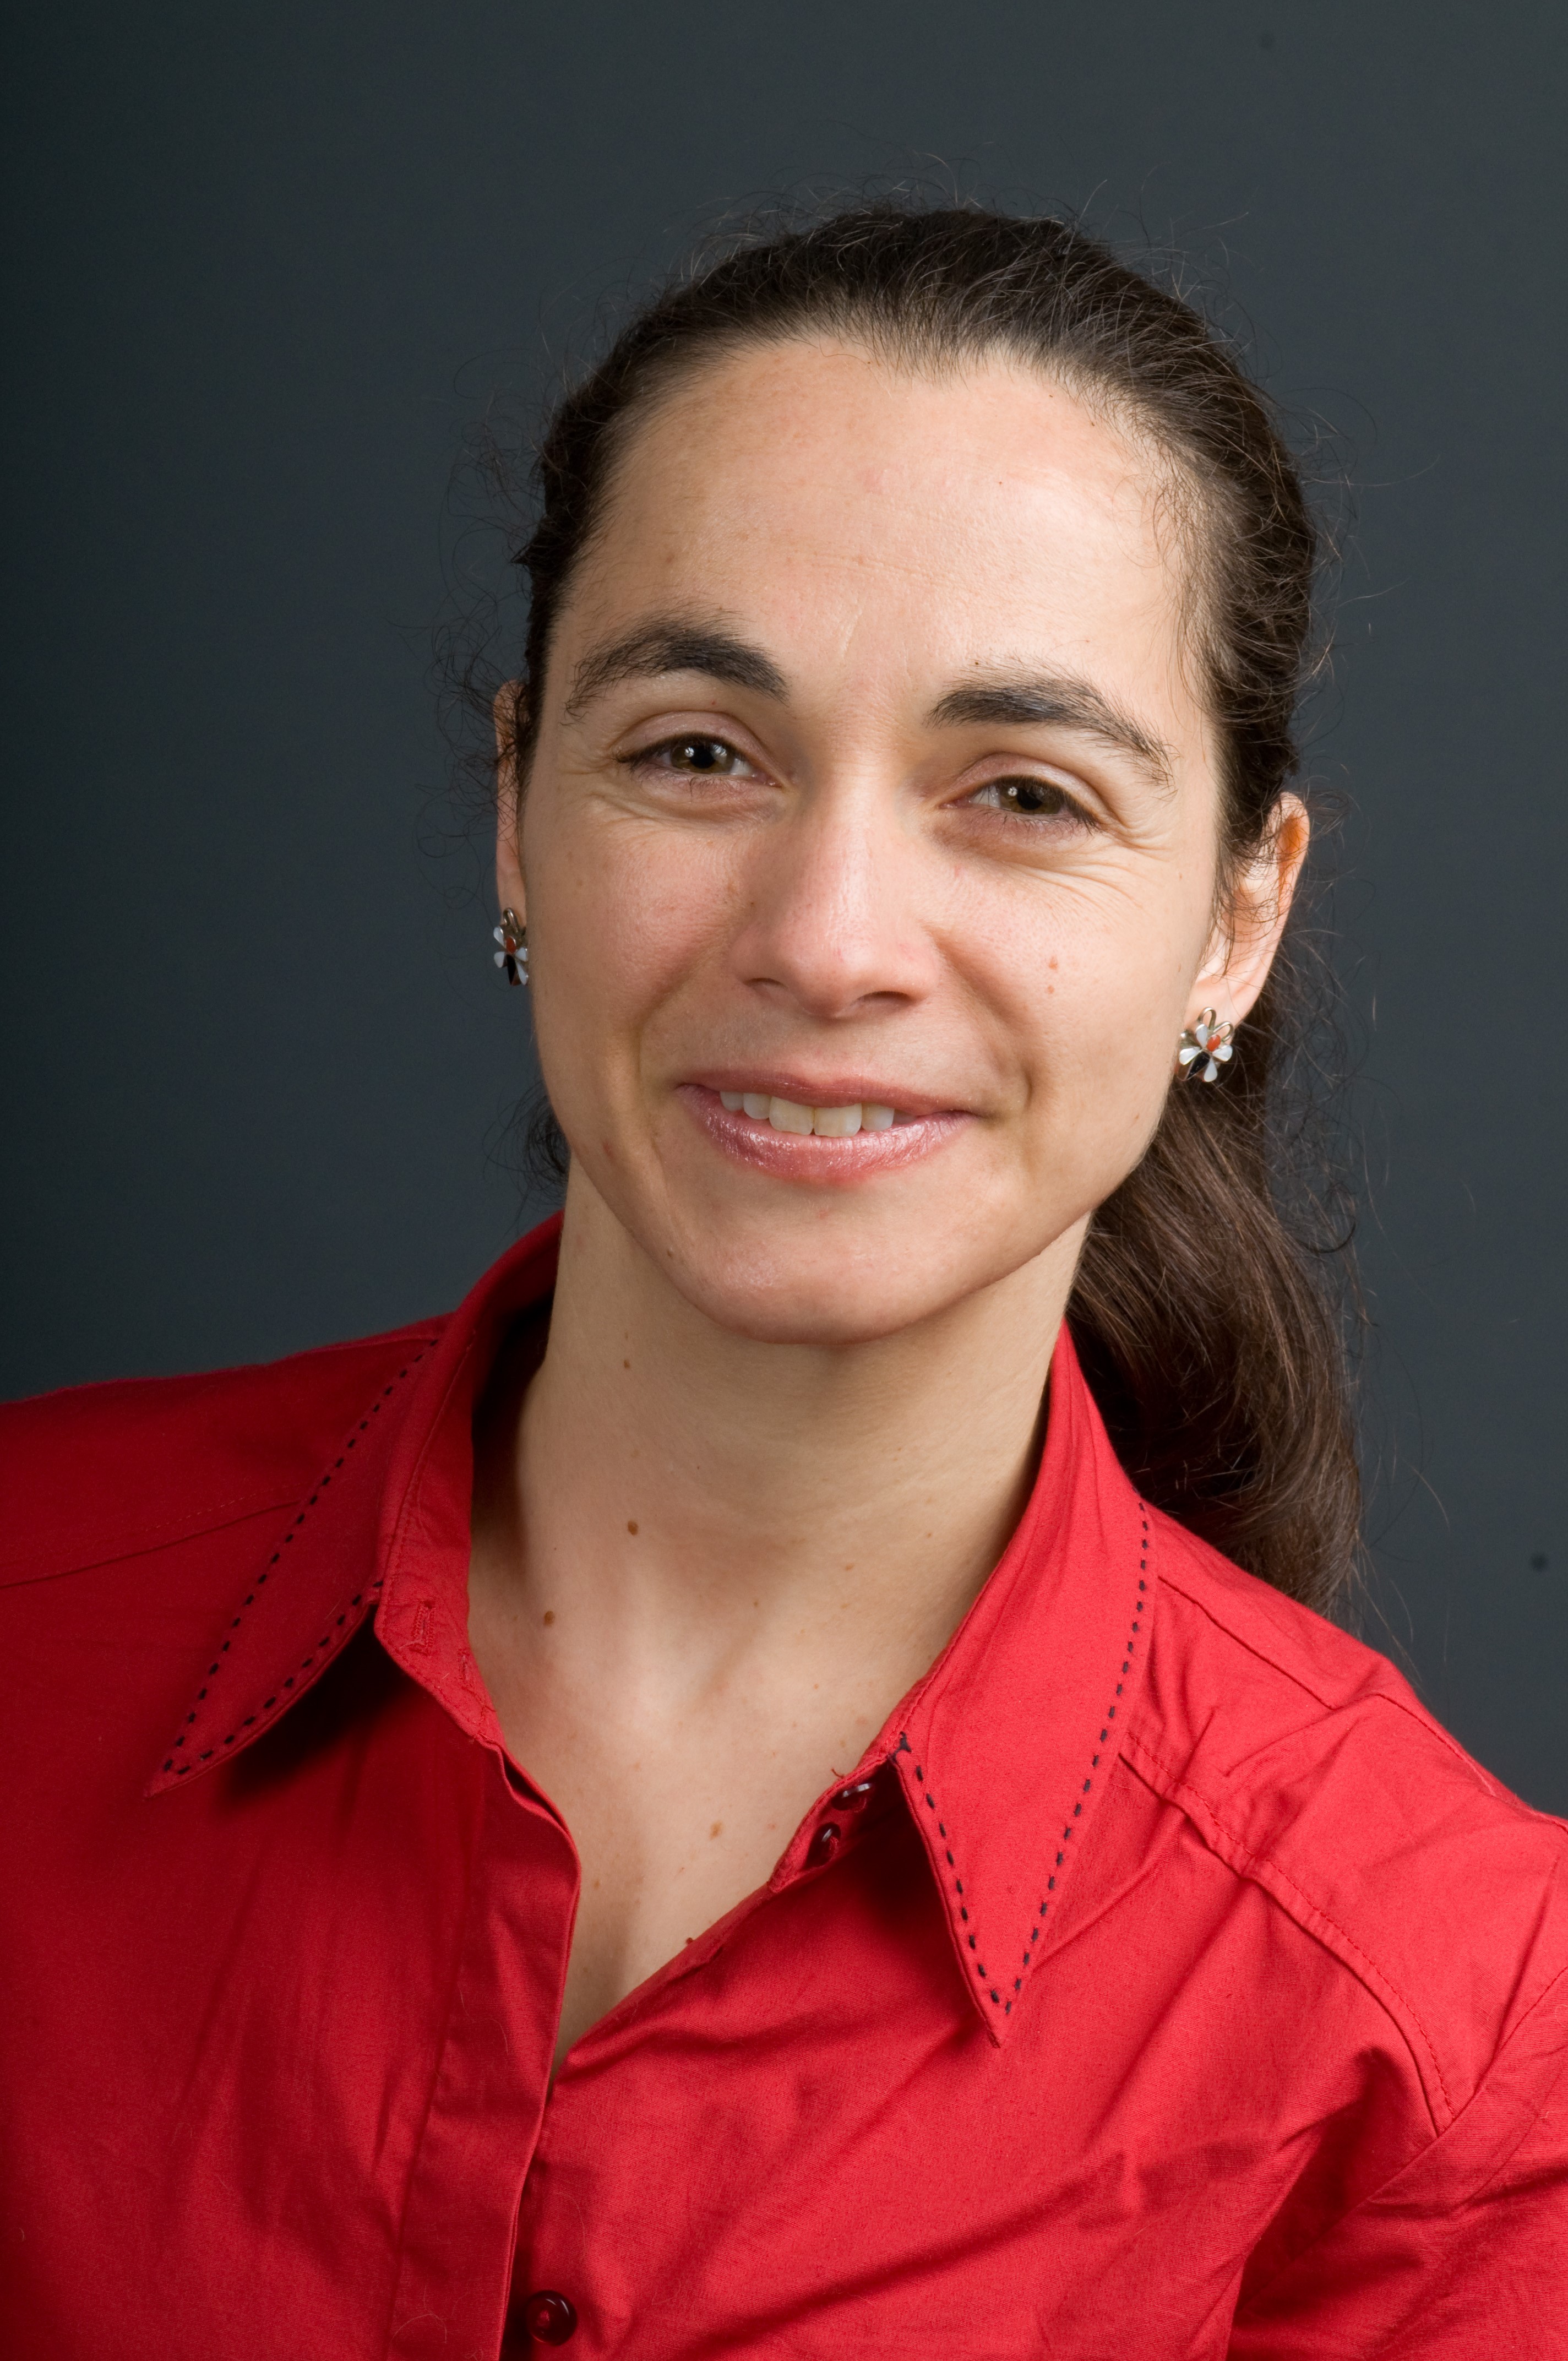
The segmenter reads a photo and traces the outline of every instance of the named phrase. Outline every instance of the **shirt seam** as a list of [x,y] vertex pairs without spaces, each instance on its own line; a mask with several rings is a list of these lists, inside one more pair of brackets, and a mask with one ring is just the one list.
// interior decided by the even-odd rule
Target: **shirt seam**
[[[1387,2191],[1433,2151],[1460,2124],[1484,2093],[1501,2059],[1568,1977],[1568,1966],[1556,1973],[1498,2048],[1469,2098],[1451,2120],[1375,2188],[1327,2224],[1277,2268],[1263,2285],[1254,2290],[1234,2316],[1239,2320],[1255,2309],[1291,2269],[1295,2269],[1326,2240],[1335,2235],[1358,2213],[1376,2205]],[[1487,2184],[1481,2180],[1467,2191],[1466,2202]],[[1505,2158],[1492,2169],[1488,2180],[1503,2169],[1510,2158]],[[1540,2123],[1541,2110],[1531,2109],[1533,2121]]]
[[[1221,1634],[1328,1711],[1343,1710],[1345,1699],[1326,1692],[1240,1631],[1213,1610],[1208,1602],[1168,1573],[1162,1576],[1163,1586],[1177,1592]],[[1499,1783],[1492,1781],[1444,1729],[1421,1709],[1382,1689],[1369,1692],[1364,1701],[1384,1705],[1398,1711],[1436,1741],[1468,1771],[1483,1779],[1489,1792],[1497,1793]]]
[[[1146,1756],[1171,1781],[1171,1801],[1187,1795],[1201,1806],[1245,1865],[1265,1871],[1287,1887],[1306,1911],[1333,1931],[1354,1958],[1341,1960],[1370,1992],[1386,2015],[1398,2023],[1384,1993],[1391,1995],[1419,2033],[1447,2114],[1447,2122],[1440,2122],[1422,2081],[1424,2101],[1437,2136],[1455,2119],[1456,2113],[1432,2039],[1413,2004],[1329,1910],[1312,1897],[1273,1857],[1248,1845],[1228,1824],[1208,1796],[1135,1731],[1128,1731],[1124,1747]],[[1272,1896],[1309,1938],[1321,1940],[1281,1895]],[[1409,2032],[1400,2026],[1400,2037],[1408,2049],[1412,2048]],[[1370,1977],[1384,1988],[1381,1992],[1367,1981]],[[1358,1972],[1354,1961],[1359,1961],[1365,1973]]]
[[[195,1517],[142,1529],[140,1532],[97,1554],[68,1557],[62,1564],[47,1561],[33,1570],[27,1556],[0,1562],[0,1588],[20,1587],[35,1582],[54,1580],[154,1554],[171,1543],[196,1539],[245,1521],[294,1506],[304,1494],[300,1490],[277,1491],[257,1496],[239,1494],[214,1503]],[[96,1550],[96,1543],[78,1542],[71,1547]]]
[[[14,1556],[0,1558],[0,1589],[83,1572],[152,1553],[170,1543],[198,1538],[245,1520],[295,1506],[305,1497],[312,1479],[308,1472],[294,1485],[271,1488],[263,1493],[236,1492],[177,1516],[107,1534],[101,1529],[71,1529]],[[271,1363],[252,1363],[203,1374],[192,1379],[159,1378],[110,1379],[66,1391],[93,1393],[193,1385],[214,1392],[224,1389],[225,1380],[291,1367],[302,1361],[349,1354],[385,1355],[389,1362],[396,1358],[398,1346],[420,1341],[422,1356],[439,1337],[441,1323],[425,1322],[366,1338],[328,1343]],[[18,1408],[51,1399],[46,1396],[27,1398]]]

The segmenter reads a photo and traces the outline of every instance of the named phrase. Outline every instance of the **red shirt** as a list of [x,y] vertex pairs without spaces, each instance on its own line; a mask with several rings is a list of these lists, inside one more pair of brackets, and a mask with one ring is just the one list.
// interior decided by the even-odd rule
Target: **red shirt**
[[466,1641],[471,1410],[508,1322],[552,1284],[550,1228],[509,1254],[451,1319],[257,1369],[79,1390],[7,1411],[0,1993],[5,2121],[0,2162],[5,2351],[49,2361],[451,2361],[539,2349],[526,2321],[581,2356],[1048,2356],[1059,2361],[1167,2361],[1168,2356],[1540,2356],[1568,2351],[1568,1944],[1563,1829],[1523,1806],[1458,1751],[1381,1658],[1232,1566],[1141,1500],[1117,1465],[1064,1337],[1037,1486],[1008,1550],[943,1656],[791,1839],[770,1881],[587,2032],[549,2081],[578,1872],[568,1831],[506,1751]]

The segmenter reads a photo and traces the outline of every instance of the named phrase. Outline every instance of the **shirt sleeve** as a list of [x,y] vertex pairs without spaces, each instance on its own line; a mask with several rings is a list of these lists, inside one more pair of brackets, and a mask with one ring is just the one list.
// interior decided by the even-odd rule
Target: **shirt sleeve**
[[1476,2091],[1442,2134],[1390,2180],[1339,2220],[1256,2290],[1244,2286],[1229,2347],[1231,2361],[1496,2361],[1499,2355],[1530,2356],[1533,2361],[1568,2361],[1568,1973],[1565,1970],[1515,2029]]

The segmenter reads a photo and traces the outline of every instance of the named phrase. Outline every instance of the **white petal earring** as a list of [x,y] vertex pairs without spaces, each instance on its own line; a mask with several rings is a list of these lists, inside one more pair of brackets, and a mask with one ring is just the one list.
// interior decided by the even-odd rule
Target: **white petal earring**
[[494,954],[495,965],[504,971],[509,985],[515,987],[529,983],[528,964],[529,961],[526,928],[518,919],[515,913],[509,906],[501,913],[501,923],[494,928],[494,940],[502,947]]
[[1177,1060],[1178,1071],[1185,1080],[1196,1077],[1206,1083],[1213,1083],[1220,1078],[1222,1068],[1234,1055],[1232,1042],[1234,1027],[1233,1021],[1217,1022],[1214,1008],[1202,1010],[1195,1025],[1183,1030],[1179,1038]]

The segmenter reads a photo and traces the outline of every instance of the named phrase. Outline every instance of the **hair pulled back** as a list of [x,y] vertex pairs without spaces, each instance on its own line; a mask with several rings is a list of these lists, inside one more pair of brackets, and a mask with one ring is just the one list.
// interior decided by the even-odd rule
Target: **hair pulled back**
[[[1266,842],[1297,758],[1293,722],[1309,661],[1317,537],[1297,470],[1265,399],[1202,315],[1068,223],[965,208],[925,209],[883,201],[747,241],[689,268],[630,321],[598,366],[558,403],[537,452],[535,526],[520,558],[532,603],[516,715],[520,774],[531,759],[551,638],[573,573],[598,527],[631,428],[680,379],[733,351],[797,337],[850,338],[905,367],[945,368],[999,355],[1041,368],[1124,427],[1165,470],[1192,586],[1188,625],[1222,750],[1221,900],[1229,873]],[[1343,1281],[1300,1214],[1317,1202],[1278,1107],[1293,1053],[1293,971],[1283,958],[1238,1036],[1237,1054],[1221,1087],[1175,1085],[1146,1158],[1092,1219],[1068,1312],[1071,1333],[1121,1459],[1148,1498],[1253,1572],[1320,1609],[1333,1606],[1355,1567],[1359,1500],[1342,1310]]]

